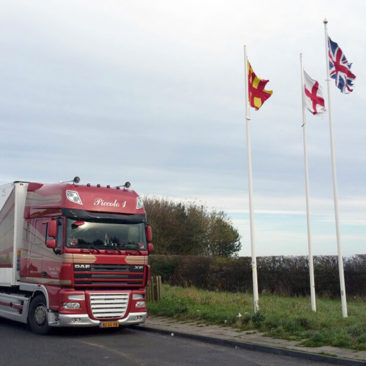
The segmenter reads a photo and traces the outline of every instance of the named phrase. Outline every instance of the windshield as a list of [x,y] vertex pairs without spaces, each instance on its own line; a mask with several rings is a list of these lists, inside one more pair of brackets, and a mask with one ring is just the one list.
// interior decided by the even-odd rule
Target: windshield
[[145,226],[144,223],[131,224],[113,223],[104,223],[67,219],[67,227],[66,246],[69,248],[87,248],[98,249],[133,250],[146,250]]

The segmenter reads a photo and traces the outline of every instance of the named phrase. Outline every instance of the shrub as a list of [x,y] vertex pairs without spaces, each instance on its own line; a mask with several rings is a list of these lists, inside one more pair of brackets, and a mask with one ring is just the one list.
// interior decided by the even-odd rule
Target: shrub
[[[198,256],[160,255],[151,255],[150,260],[153,275],[161,275],[163,282],[173,285],[187,287],[192,286],[213,291],[252,292],[251,258],[245,257],[236,257],[230,258]],[[302,296],[309,295],[309,272],[307,258],[303,256],[291,257],[279,256],[275,257],[261,257],[257,258],[259,291],[265,293],[294,296]],[[328,297],[339,297],[339,283],[337,257],[331,256],[314,257],[316,291],[318,295]],[[349,257],[344,260],[347,295],[354,298],[366,298],[366,256],[359,256]]]

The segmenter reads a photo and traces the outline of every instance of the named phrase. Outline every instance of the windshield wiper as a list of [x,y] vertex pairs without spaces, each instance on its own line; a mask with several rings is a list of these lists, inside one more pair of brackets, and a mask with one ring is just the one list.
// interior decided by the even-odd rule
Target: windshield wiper
[[105,246],[105,249],[110,250],[110,249],[113,250],[118,251],[119,254],[122,254],[121,249],[118,248],[114,246]]
[[139,243],[135,242],[128,242],[127,245],[134,245],[138,247],[136,248],[129,248],[126,250],[134,250],[138,251],[139,254],[143,254],[142,253],[139,248]]
[[90,245],[90,248],[96,250],[98,254],[100,254],[100,250],[96,247],[94,245]]

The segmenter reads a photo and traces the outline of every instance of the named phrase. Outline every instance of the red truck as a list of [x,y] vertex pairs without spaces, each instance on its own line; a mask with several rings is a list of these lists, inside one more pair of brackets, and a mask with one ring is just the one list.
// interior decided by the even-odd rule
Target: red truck
[[148,254],[153,250],[151,228],[147,223],[143,202],[136,192],[128,189],[129,183],[121,187],[77,185],[75,180],[71,183],[46,184],[20,181],[0,186],[0,316],[25,323],[36,333],[45,334],[53,327],[82,326],[117,327],[121,325],[139,324],[145,321],[147,314],[145,294],[145,287],[149,278]]

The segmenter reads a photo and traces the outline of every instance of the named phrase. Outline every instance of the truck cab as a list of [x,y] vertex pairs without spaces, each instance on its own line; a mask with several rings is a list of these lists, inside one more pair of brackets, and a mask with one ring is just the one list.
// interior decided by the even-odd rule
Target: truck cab
[[28,323],[33,331],[40,333],[47,333],[51,327],[74,326],[88,326],[113,327],[144,322],[147,316],[145,290],[149,277],[148,254],[153,250],[151,228],[147,222],[142,200],[137,193],[124,187],[81,185],[64,183],[54,184],[46,184],[30,182],[15,182],[7,199],[0,208],[0,237],[7,234],[7,240],[0,242],[0,316],[6,317]]

